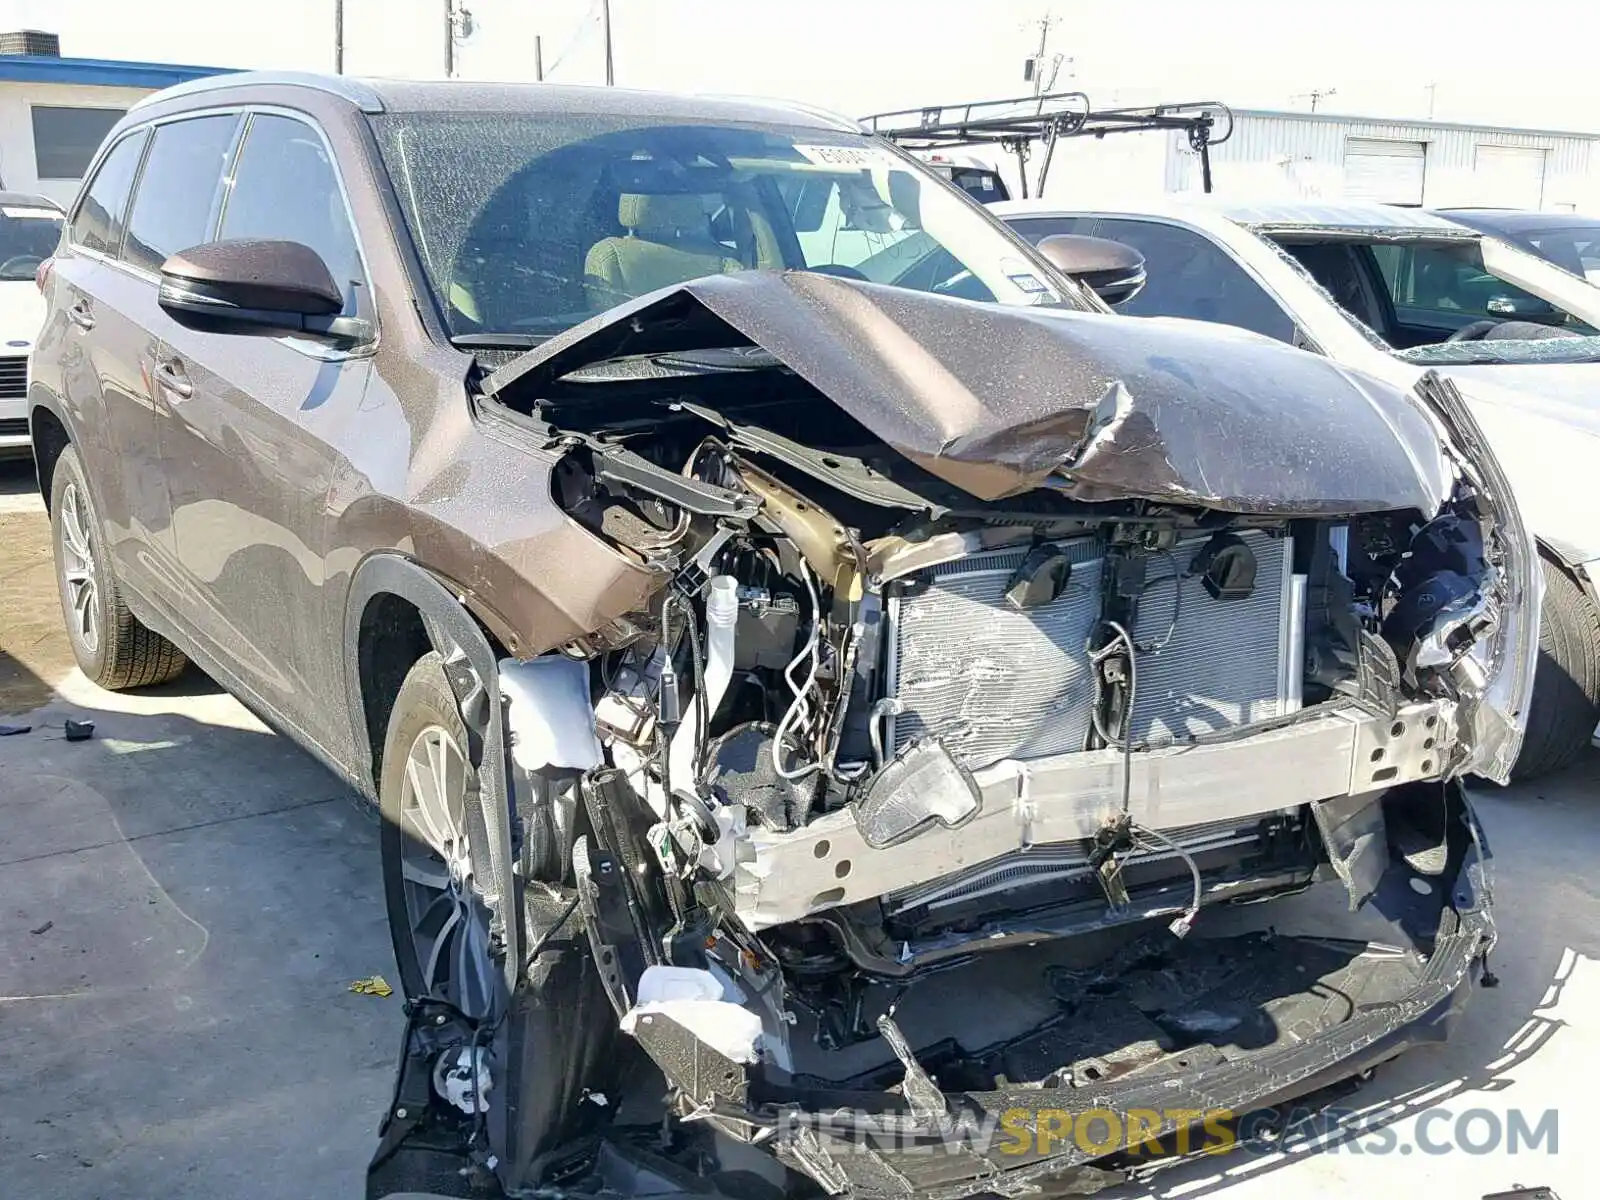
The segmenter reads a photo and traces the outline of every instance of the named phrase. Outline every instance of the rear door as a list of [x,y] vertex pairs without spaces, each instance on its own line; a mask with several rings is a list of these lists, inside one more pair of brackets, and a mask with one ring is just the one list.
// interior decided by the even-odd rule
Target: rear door
[[122,260],[126,213],[149,141],[148,128],[125,133],[103,154],[73,212],[49,282],[49,310],[34,351],[35,382],[58,397],[68,416],[71,434],[83,464],[100,518],[106,548],[121,582],[143,596],[172,599],[168,496],[159,457],[150,379],[158,343],[151,326],[157,315],[154,278]]
[[[163,451],[174,477],[173,512],[179,558],[196,595],[209,651],[269,708],[315,744],[323,743],[316,716],[343,687],[343,596],[327,597],[326,499],[335,459],[328,443],[337,429],[354,419],[370,374],[372,344],[354,350],[319,338],[204,332],[167,321],[160,353],[168,416],[162,423]],[[249,113],[223,188],[224,196],[211,237],[217,240],[252,238],[297,241],[316,250],[346,294],[345,315],[373,320],[367,279],[345,195],[327,140],[307,117],[275,110]]]

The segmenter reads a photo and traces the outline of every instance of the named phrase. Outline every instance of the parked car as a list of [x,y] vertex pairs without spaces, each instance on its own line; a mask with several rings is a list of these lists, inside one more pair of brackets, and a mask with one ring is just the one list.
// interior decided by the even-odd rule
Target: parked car
[[[372,1195],[432,1185],[662,1190],[662,1175],[740,1194],[793,1170],[833,1192],[1013,1193],[1048,1175],[1081,1192],[1118,1179],[1102,1138],[1051,1136],[1070,1113],[1160,1104],[1117,1144],[1323,1086],[1442,1034],[1494,943],[1484,849],[1461,778],[1506,778],[1520,740],[1537,639],[1535,549],[1473,417],[1446,379],[1403,390],[1314,357],[1200,324],[1120,319],[957,188],[853,125],[782,106],[614,90],[234,74],[176,88],[135,105],[98,152],[50,271],[29,414],[71,643],[84,674],[110,688],[157,682],[190,659],[378,805],[385,887],[408,1020],[399,1077],[368,1178]],[[1252,930],[1232,902],[1274,900],[1327,878],[1330,918],[1368,901],[1384,943]],[[690,1118],[663,1144],[658,1111],[628,1102],[627,1070],[651,1067],[633,1094]],[[1038,1137],[995,1121],[1045,1102]]]
[[1092,235],[1122,242],[1143,254],[1149,284],[1117,310],[1130,315],[1196,318],[1230,325],[1313,351],[1405,387],[1435,369],[1459,385],[1513,482],[1525,517],[1539,542],[1545,584],[1540,665],[1517,777],[1529,778],[1570,764],[1589,745],[1600,716],[1600,531],[1591,519],[1585,484],[1600,465],[1600,336],[1600,291],[1525,252],[1429,213],[1371,204],[1277,203],[1265,205],[1175,196],[1145,204],[1070,211],[1053,202],[1012,201],[993,208],[1033,243],[1056,234]]
[[0,191],[0,458],[28,455],[27,388],[28,354],[45,316],[45,306],[36,283],[36,272],[54,250],[59,240],[64,213],[53,201],[40,196]]
[[1578,216],[1570,213],[1484,208],[1454,208],[1437,210],[1439,215],[1533,253],[1594,284],[1600,284],[1600,219]]

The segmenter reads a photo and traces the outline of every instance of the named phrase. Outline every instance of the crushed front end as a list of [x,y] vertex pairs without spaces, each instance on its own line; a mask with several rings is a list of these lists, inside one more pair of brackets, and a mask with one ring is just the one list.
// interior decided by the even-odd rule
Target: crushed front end
[[[739,1145],[760,1147],[831,1195],[1011,1195],[1042,1179],[1083,1194],[1123,1177],[1115,1158],[1226,1110],[1242,1114],[1355,1075],[1442,1030],[1493,944],[1487,852],[1461,780],[1469,773],[1503,779],[1517,749],[1536,642],[1533,549],[1502,478],[1449,384],[1430,379],[1410,398],[1305,355],[1154,322],[1009,313],[835,280],[704,281],[624,316],[636,346],[669,327],[648,355],[618,362],[590,326],[489,383],[493,398],[539,423],[561,455],[553,491],[569,518],[660,571],[653,603],[548,656],[585,666],[587,764],[514,770],[525,844],[535,823],[571,856],[520,885],[532,956],[499,1022],[461,1035],[486,1056],[490,1172],[511,1192],[557,1183],[573,1161],[547,1144],[562,1115],[516,1094],[530,1071],[585,1073],[561,1093],[596,1117],[586,1029],[560,1046],[517,1035],[519,1013],[603,991],[611,1024],[650,1056],[682,1125],[652,1149],[708,1178],[734,1169]],[[938,337],[977,322],[989,357],[1031,364],[996,381],[978,351]],[[1113,1136],[1065,1136],[1085,1113],[1118,1114]],[[511,699],[507,727],[532,738],[531,702]],[[1281,933],[1290,904],[1327,923]],[[852,369],[829,351],[840,325],[849,325]]]

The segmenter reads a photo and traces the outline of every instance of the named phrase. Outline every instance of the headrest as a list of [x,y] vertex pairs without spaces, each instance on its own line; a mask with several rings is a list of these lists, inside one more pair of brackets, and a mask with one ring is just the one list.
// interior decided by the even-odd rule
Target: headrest
[[701,198],[694,194],[646,194],[624,193],[619,196],[618,219],[622,226],[640,235],[663,234],[670,237],[685,232],[704,236],[708,230],[708,219]]

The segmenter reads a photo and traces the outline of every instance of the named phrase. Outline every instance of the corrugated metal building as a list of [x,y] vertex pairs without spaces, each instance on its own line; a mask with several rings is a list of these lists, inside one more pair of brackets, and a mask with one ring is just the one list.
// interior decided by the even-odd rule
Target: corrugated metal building
[[[1214,190],[1225,195],[1311,199],[1363,199],[1403,205],[1444,206],[1496,206],[1600,213],[1600,134],[1420,121],[1399,122],[1372,118],[1262,110],[1236,110],[1233,137],[1212,149]],[[1076,200],[1108,191],[1200,191],[1200,159],[1178,133],[1125,135],[1097,141],[1082,139],[1062,143],[1051,170],[1047,195]]]

